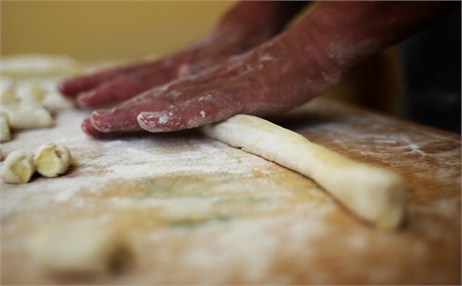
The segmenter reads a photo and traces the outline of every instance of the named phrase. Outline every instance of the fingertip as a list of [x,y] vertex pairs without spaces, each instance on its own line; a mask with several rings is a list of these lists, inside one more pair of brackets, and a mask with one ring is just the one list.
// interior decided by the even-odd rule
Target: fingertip
[[153,133],[177,131],[178,130],[187,128],[189,127],[182,123],[182,119],[177,112],[171,111],[160,111],[158,112],[142,112],[137,116],[137,120],[140,127],[145,130]]
[[167,113],[163,112],[141,112],[137,117],[137,119],[138,123],[141,128],[150,132],[160,132],[164,131],[162,127],[162,124],[164,124],[168,121],[169,117]]
[[81,125],[81,128],[84,133],[92,137],[96,138],[100,138],[104,136],[104,133],[99,132],[98,130],[94,128],[90,119],[91,118],[87,118],[85,119],[84,119]]
[[73,88],[72,81],[72,79],[65,79],[57,84],[57,90],[64,96],[68,98],[72,98],[75,97],[76,94]]
[[206,120],[202,116],[198,117],[191,116],[191,114],[187,114],[184,110],[180,109],[173,109],[171,110],[155,112],[140,112],[137,117],[138,125],[143,129],[153,133],[165,132],[169,132],[193,128],[203,124],[202,121]]
[[101,109],[102,110],[97,110],[92,112],[90,116],[91,126],[98,131],[104,133],[111,132],[111,127],[109,123],[108,123],[110,118],[107,118],[113,113],[111,110],[107,110]]

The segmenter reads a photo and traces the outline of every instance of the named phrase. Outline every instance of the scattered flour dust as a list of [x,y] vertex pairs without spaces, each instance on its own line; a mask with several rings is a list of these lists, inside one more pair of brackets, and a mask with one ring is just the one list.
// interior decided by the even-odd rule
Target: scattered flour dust
[[163,114],[163,115],[159,117],[158,122],[160,124],[164,124],[168,122],[169,118],[170,117],[166,114]]
[[324,136],[326,142],[332,142],[333,150],[339,152],[356,156],[359,161],[369,161],[374,160],[393,168],[401,168],[411,166],[413,170],[412,175],[421,178],[430,178],[444,182],[448,176],[460,176],[460,168],[454,168],[461,165],[460,160],[461,155],[460,142],[452,142],[447,138],[440,135],[412,128],[399,122],[395,123],[386,117],[371,113],[343,112],[343,106],[333,101],[314,100],[308,104],[291,113],[296,114],[300,112],[311,112],[312,116],[319,114],[330,113],[335,114],[338,109],[338,115],[330,120],[320,124],[307,125],[302,129],[295,130],[309,138],[311,133]]
[[[122,139],[94,140],[84,135],[80,129],[80,124],[83,119],[88,116],[87,112],[72,110],[59,114],[54,128],[30,130],[18,133],[15,140],[2,144],[2,152],[7,155],[14,150],[21,149],[34,150],[41,144],[48,142],[62,143],[68,147],[73,157],[70,174],[51,179],[36,177],[29,183],[20,185],[8,184],[1,181],[2,213],[7,213],[15,208],[34,208],[46,205],[51,200],[61,202],[72,199],[82,190],[98,191],[100,186],[117,179],[125,179],[130,180],[148,177],[156,177],[183,174],[240,174],[245,177],[256,170],[264,172],[274,164],[256,156],[248,154],[198,134],[181,136],[170,134],[145,134]],[[35,200],[28,200],[28,204],[21,204],[28,196],[33,196]]]
[[[249,283],[260,283],[270,277],[271,283],[286,284],[291,282],[290,277],[274,274],[274,262],[280,258],[289,255],[296,256],[303,252],[303,257],[306,261],[322,249],[307,247],[307,243],[314,243],[329,234],[331,226],[324,221],[323,217],[335,208],[331,205],[325,205],[297,215],[255,218],[250,220],[241,220],[237,222],[232,222],[226,225],[226,231],[222,224],[215,224],[196,232],[188,234],[188,240],[183,240],[184,233],[173,234],[167,230],[158,230],[149,234],[148,241],[150,249],[158,249],[157,255],[158,263],[162,265],[161,261],[168,261],[168,265],[175,265],[180,269],[186,270],[188,277],[193,281],[201,281],[208,284],[223,283],[235,280],[237,276]],[[185,251],[177,253],[177,243],[181,243]],[[215,269],[217,265],[227,265],[214,272],[209,269]],[[163,271],[163,269],[157,269],[153,271]],[[168,239],[171,243],[165,244]],[[205,271],[208,275],[204,276]]]
[[[160,278],[170,271],[162,272],[162,267],[172,267],[168,259],[179,259],[178,269],[198,275],[194,281],[200,281],[200,277],[209,277],[212,282],[231,282],[238,268],[249,281],[259,281],[270,273],[276,256],[285,244],[277,234],[277,226],[288,226],[288,234],[294,247],[304,247],[307,237],[316,238],[326,233],[325,214],[337,210],[330,200],[314,201],[312,207],[302,202],[289,210],[291,215],[272,215],[280,205],[287,206],[283,191],[264,174],[274,174],[275,164],[196,133],[188,132],[181,134],[150,134],[136,135],[107,140],[93,140],[82,134],[79,122],[89,114],[78,111],[71,111],[60,114],[55,128],[36,130],[19,133],[16,139],[1,147],[8,153],[19,148],[33,149],[43,143],[51,141],[66,144],[73,156],[73,166],[68,174],[54,179],[36,177],[29,184],[17,185],[1,183],[2,217],[12,217],[18,213],[28,214],[60,205],[69,206],[78,209],[104,208],[108,206],[114,212],[128,210],[136,214],[136,210],[162,211],[167,223],[171,220],[188,221],[192,214],[210,221],[208,226],[189,233],[188,246],[181,252],[175,246],[176,235],[182,233],[171,228],[157,228],[132,244],[134,248],[147,243],[156,243],[156,238],[165,238],[156,249],[155,255],[148,255],[145,248],[141,250],[138,259],[164,259],[155,270],[148,270],[151,278],[157,270]],[[94,201],[79,194],[89,192],[97,197],[103,187],[116,180],[133,181],[143,178],[220,175],[236,175],[243,180],[237,183],[242,187],[232,194],[221,185],[218,196],[166,198],[139,200],[116,196]],[[253,177],[254,172],[265,175],[263,181],[268,183],[258,182],[261,190],[246,186],[246,180]],[[247,215],[246,211],[250,213],[248,218],[232,217],[227,224],[214,223],[214,216],[242,214]],[[114,219],[109,211],[101,216],[91,216],[92,223],[106,223]],[[10,223],[5,225],[5,231],[10,234],[21,228],[16,224]],[[37,215],[32,218],[37,225],[42,225],[47,218]],[[209,273],[217,264],[231,267]],[[260,214],[269,214],[267,218],[252,217],[254,209]],[[3,246],[10,247],[16,242],[10,238]],[[287,282],[284,277],[273,281]],[[242,209],[242,203],[252,208]],[[253,193],[251,200],[246,192]],[[271,196],[265,196],[270,188]],[[212,234],[216,239],[210,240]],[[97,206],[92,205],[97,201]]]

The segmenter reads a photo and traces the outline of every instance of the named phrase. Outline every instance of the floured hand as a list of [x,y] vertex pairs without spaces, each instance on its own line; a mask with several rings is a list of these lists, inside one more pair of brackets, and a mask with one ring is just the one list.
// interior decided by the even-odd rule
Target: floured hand
[[[69,98],[76,98],[80,105],[90,107],[118,102],[128,99],[142,92],[186,75],[194,74],[230,56],[241,53],[261,43],[281,30],[289,19],[300,9],[303,3],[279,3],[243,2],[238,4],[225,15],[212,33],[188,47],[167,57],[154,61],[134,64],[130,66],[111,68],[91,74],[66,80],[59,85],[59,91]],[[253,17],[257,12],[260,17]]]
[[[151,88],[112,109],[95,111],[82,125],[83,131],[92,136],[103,136],[110,133],[132,131],[144,129],[151,132],[165,132],[191,128],[219,121],[239,113],[251,114],[260,116],[282,112],[301,104],[324,92],[338,81],[346,71],[367,57],[411,35],[448,10],[452,4],[413,2],[398,2],[393,4],[377,2],[322,2],[298,24],[276,37],[243,53],[228,53],[228,57],[221,57],[224,53],[220,53],[219,60],[210,65],[192,61],[191,64],[175,65],[174,72],[156,75],[165,79],[158,81],[149,79],[145,82],[157,83]],[[123,80],[133,80],[138,83],[137,77],[124,76],[119,86],[103,83],[95,89],[79,95],[79,100],[82,104],[88,99],[87,105],[94,105],[131,97],[141,90]],[[107,93],[103,90],[113,88],[121,92]],[[105,78],[104,72],[92,79]],[[406,12],[411,9],[418,11],[410,15]],[[133,66],[124,71],[132,73]],[[147,63],[141,69],[150,69]],[[141,75],[144,79],[144,72],[137,71]],[[142,83],[143,88],[150,88]],[[344,11],[349,11],[347,17]],[[396,19],[391,22],[386,19]],[[167,60],[164,64],[173,62]]]

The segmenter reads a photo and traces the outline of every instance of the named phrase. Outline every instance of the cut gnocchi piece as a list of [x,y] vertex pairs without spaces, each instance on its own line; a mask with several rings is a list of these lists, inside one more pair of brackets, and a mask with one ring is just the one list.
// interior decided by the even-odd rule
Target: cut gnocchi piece
[[72,101],[65,98],[55,91],[51,91],[47,92],[42,102],[43,107],[45,107],[50,113],[54,114],[60,111],[65,110],[73,109],[74,107]]
[[34,157],[33,153],[28,151],[18,150],[19,151],[14,151],[8,155],[1,169],[1,175],[4,181],[8,183],[21,184],[29,182],[36,169],[33,158]]
[[55,177],[60,175],[66,172],[70,166],[71,158],[71,154],[69,150],[65,146],[61,145],[57,145],[53,143],[47,143],[39,146],[35,153],[34,160],[38,173],[46,177]]
[[1,112],[0,113],[0,142],[5,142],[11,140],[11,135],[7,117]]
[[16,95],[20,98],[22,102],[35,102],[39,103],[43,101],[45,95],[45,91],[43,87],[41,86],[39,82],[28,81],[26,82],[22,82],[17,84],[16,87]]
[[23,104],[19,107],[8,111],[8,119],[11,129],[18,130],[38,128],[48,127],[53,126],[54,122],[50,113],[46,109],[41,106],[37,104]]
[[128,253],[120,234],[115,227],[106,227],[91,225],[81,222],[74,222],[72,223],[52,225],[39,230],[33,238],[32,250],[38,264],[43,268],[51,272],[62,274],[101,274],[110,271],[115,264],[122,261]]

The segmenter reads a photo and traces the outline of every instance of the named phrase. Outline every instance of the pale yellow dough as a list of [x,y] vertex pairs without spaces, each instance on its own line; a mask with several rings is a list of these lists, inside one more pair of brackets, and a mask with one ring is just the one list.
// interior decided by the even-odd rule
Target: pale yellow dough
[[19,150],[10,153],[7,157],[1,169],[1,174],[2,178],[5,182],[10,183],[20,184],[29,182],[36,169],[33,159],[33,153],[27,151]]
[[66,172],[70,166],[71,160],[71,154],[69,150],[65,146],[61,145],[57,145],[53,143],[47,143],[39,146],[35,153],[34,160],[38,172],[42,175],[46,177],[55,177],[60,175]]
[[405,212],[406,192],[407,188],[403,179],[396,173],[352,160],[311,142],[304,137],[296,133],[257,117],[246,115],[237,115],[219,123],[205,126],[200,129],[207,135],[235,147],[241,148],[247,152],[255,154],[312,178],[352,212],[361,218],[377,225],[382,228],[395,228],[402,222]]
[[72,222],[46,226],[39,230],[34,236],[31,245],[31,250],[34,255],[36,262],[44,269],[51,272],[66,274],[101,274],[111,270],[111,266],[122,253],[124,246],[121,236],[114,228],[97,226],[82,222]]
[[8,122],[7,116],[5,116],[1,111],[0,113],[0,142],[5,142],[11,140],[11,136],[10,129]]

